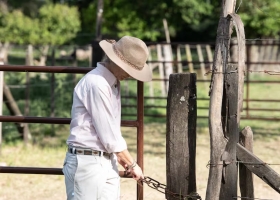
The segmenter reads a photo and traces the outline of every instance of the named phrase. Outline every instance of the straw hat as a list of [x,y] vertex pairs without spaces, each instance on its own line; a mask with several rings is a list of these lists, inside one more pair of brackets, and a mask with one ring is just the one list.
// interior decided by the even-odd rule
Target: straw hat
[[150,68],[146,63],[149,54],[148,49],[145,43],[141,40],[137,38],[129,36],[124,36],[117,42],[113,40],[102,40],[99,44],[108,57],[117,65],[125,71],[132,77],[140,81],[146,82],[152,80],[152,72]]

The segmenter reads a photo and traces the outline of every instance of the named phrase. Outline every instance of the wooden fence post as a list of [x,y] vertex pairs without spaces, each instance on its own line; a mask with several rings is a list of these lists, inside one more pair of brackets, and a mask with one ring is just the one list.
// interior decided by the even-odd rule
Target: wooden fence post
[[[253,176],[252,172],[249,169],[248,170],[244,164],[240,163],[239,166],[239,183],[240,187],[241,197],[251,198],[254,199],[254,191]],[[240,143],[249,151],[253,153],[253,133],[250,127],[248,126],[247,125],[240,133]],[[245,200],[245,198],[242,198],[242,200]]]
[[227,110],[222,112],[227,114],[226,119],[224,124],[225,136],[228,140],[226,145],[225,150],[222,155],[221,159],[223,162],[223,166],[222,181],[220,195],[219,199],[222,200],[232,199],[232,197],[237,197],[237,174],[236,151],[236,145],[239,140],[239,126],[237,118],[238,102],[238,75],[236,66],[229,65],[227,69],[225,86],[226,96],[225,106],[222,108]]
[[[192,73],[190,74],[171,74],[169,78],[169,90],[167,100],[167,121],[166,152],[167,178],[167,190],[183,195],[188,195],[192,192],[196,192],[195,156],[196,152],[196,119],[197,115],[196,92],[196,74]],[[179,199],[171,196],[170,194],[165,197],[169,200]]]
[[226,69],[226,65],[228,60],[228,54],[231,34],[232,24],[226,17],[229,13],[234,13],[235,1],[229,0],[230,1],[221,0],[223,10],[222,10],[218,27],[215,51],[214,61],[212,71],[213,71],[211,80],[210,89],[209,120],[210,144],[211,149],[210,158],[210,167],[207,187],[205,200],[218,200],[220,195],[221,184],[223,168],[221,157],[226,145],[226,141],[224,137],[224,133],[221,121],[222,121],[222,109],[222,100],[224,85],[224,73]]

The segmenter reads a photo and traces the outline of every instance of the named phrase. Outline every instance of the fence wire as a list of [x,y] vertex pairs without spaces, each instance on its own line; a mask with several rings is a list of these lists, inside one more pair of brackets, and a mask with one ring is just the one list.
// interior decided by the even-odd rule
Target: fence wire
[[[269,165],[280,166],[280,164],[269,163],[263,162],[251,162],[235,161],[230,161],[232,162],[227,162],[226,166],[227,165],[233,163],[237,163],[249,165],[264,165],[262,166],[266,165]],[[217,167],[219,165],[226,165],[223,163],[210,163],[210,162],[209,160],[206,166],[207,168],[212,167]]]
[[[246,74],[246,72],[255,73],[264,73],[270,75],[280,75],[280,72],[278,71],[274,71],[262,70],[264,71],[258,70],[248,70],[243,72],[245,73],[243,74]],[[206,76],[210,74],[226,74],[237,73],[237,70],[232,71],[228,72],[218,72],[214,70],[210,70],[208,71],[203,75]]]

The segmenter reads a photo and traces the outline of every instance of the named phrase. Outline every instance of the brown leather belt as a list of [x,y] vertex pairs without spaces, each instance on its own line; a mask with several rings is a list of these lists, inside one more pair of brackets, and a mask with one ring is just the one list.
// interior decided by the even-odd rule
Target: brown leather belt
[[68,147],[68,152],[73,154],[82,155],[86,155],[101,156],[109,157],[110,158],[112,154],[113,153],[110,153],[99,151],[94,150],[90,149],[85,149],[73,147]]

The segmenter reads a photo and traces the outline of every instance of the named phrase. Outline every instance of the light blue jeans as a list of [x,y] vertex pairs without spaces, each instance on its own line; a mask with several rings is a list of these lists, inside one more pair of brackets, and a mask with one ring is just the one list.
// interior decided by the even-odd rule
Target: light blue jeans
[[110,158],[102,156],[83,155],[79,155],[73,154],[67,152],[63,167],[63,171],[65,179],[66,190],[67,196],[67,200],[120,200],[120,178],[118,172],[116,157],[114,154]]

